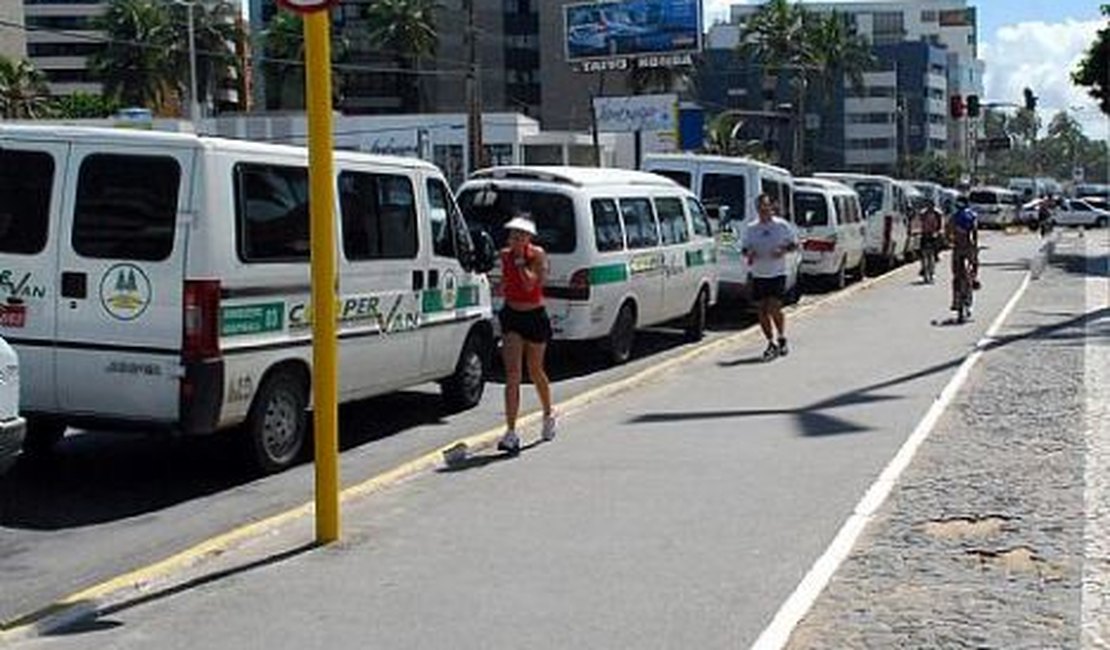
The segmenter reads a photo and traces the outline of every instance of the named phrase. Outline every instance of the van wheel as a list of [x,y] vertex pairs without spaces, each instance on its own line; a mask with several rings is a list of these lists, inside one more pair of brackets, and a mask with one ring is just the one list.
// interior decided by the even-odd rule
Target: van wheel
[[478,405],[484,393],[488,361],[487,348],[481,336],[472,331],[468,336],[458,359],[454,374],[441,382],[442,397],[450,410],[457,411],[467,410]]
[[636,318],[634,310],[631,304],[625,303],[621,308],[606,342],[611,362],[615,365],[625,364],[631,357],[635,335]]
[[251,407],[247,422],[247,434],[252,461],[259,470],[266,473],[273,473],[286,469],[298,459],[304,447],[308,429],[308,392],[304,381],[293,371],[285,369],[277,371],[267,378],[259,390]]
[[842,259],[837,272],[832,275],[832,284],[834,289],[839,290],[844,289],[847,284],[847,280],[846,259]]
[[64,436],[67,426],[65,422],[52,419],[32,416],[27,419],[24,442],[22,448],[25,454],[41,456],[49,454],[55,446]]
[[1104,217],[1100,217],[1096,220],[1095,227],[1098,228],[1103,228],[1107,227],[1108,222],[1108,218]]
[[704,336],[706,328],[708,308],[708,295],[706,289],[701,289],[690,312],[687,317],[687,321],[685,331],[685,337],[687,341],[692,342],[700,341]]
[[863,281],[867,276],[867,255],[862,253],[859,263],[857,267],[857,276],[858,280]]

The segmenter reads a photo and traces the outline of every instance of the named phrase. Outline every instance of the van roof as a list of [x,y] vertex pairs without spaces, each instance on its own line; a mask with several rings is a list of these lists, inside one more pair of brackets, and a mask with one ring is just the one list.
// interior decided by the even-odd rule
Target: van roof
[[[245,153],[257,153],[261,152],[305,155],[306,148],[301,146],[203,136],[194,134],[138,129],[82,126],[0,123],[0,137],[21,137],[52,141],[71,141],[178,146],[193,147]],[[334,156],[337,161],[360,162],[372,161],[393,166],[416,169],[439,170],[434,165],[420,159],[374,154],[343,150],[334,150]]]
[[977,186],[970,189],[969,192],[989,192],[1011,194],[1017,194],[1012,190],[998,186]]
[[668,178],[652,173],[611,168],[562,166],[500,166],[475,171],[470,178],[474,180],[514,180],[583,186],[591,186],[620,184],[629,185],[650,185],[668,188],[677,188],[682,187]]
[[796,189],[822,189],[855,194],[855,192],[852,188],[838,181],[829,179],[806,177],[795,178],[795,185]]
[[787,169],[745,157],[682,153],[667,154],[663,153],[646,154],[643,159],[644,163],[655,161],[673,161],[699,163],[736,164],[747,165],[791,176],[791,172]]
[[844,178],[854,180],[876,180],[892,182],[897,182],[892,177],[882,175],[847,172],[816,172],[813,177],[822,178],[832,178],[830,179]]

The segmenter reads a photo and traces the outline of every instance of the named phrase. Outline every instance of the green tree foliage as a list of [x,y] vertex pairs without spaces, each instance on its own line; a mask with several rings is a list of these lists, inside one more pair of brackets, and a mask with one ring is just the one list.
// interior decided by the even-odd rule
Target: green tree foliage
[[188,12],[193,12],[195,48],[197,63],[198,100],[203,104],[213,103],[216,86],[227,78],[231,69],[239,76],[243,73],[234,49],[241,28],[237,20],[239,8],[229,0],[215,2],[198,3],[190,6],[175,3],[170,5],[169,10],[174,48],[172,56],[173,82],[183,97],[188,97],[190,47],[188,29]]
[[0,57],[0,116],[6,119],[32,119],[44,117],[49,113],[49,90],[43,74],[28,60],[16,60]]
[[1044,138],[1033,140],[1024,136],[1021,132],[1029,127],[1022,124],[1033,120],[1030,112],[1022,110],[1005,122],[988,117],[989,135],[1003,135],[997,131],[998,125],[1004,123],[1010,134],[1015,134],[1015,148],[1008,151],[990,152],[986,153],[986,165],[979,170],[979,176],[988,181],[1001,183],[1012,177],[1024,177],[1045,176],[1064,181],[1071,180],[1074,167],[1083,168],[1085,179],[1091,182],[1107,182],[1110,171],[1110,149],[1104,140],[1092,140],[1084,134],[1078,122],[1065,111],[1058,112],[1050,119]]
[[[305,72],[304,25],[302,20],[297,14],[282,10],[276,14],[261,35],[260,48],[263,54],[262,70],[265,92],[265,105],[268,110],[300,110],[305,108]],[[349,45],[342,32],[334,29],[331,33],[331,55],[333,66],[346,60],[349,55]],[[340,104],[345,79],[342,74],[333,74],[332,84],[333,92],[333,105]]]
[[112,0],[105,13],[95,20],[94,27],[105,32],[108,40],[106,46],[92,57],[91,64],[93,71],[104,80],[105,94],[128,106],[148,107],[158,114],[165,114],[178,86],[174,61],[175,33],[169,13],[169,3],[156,3],[150,0]]
[[[1098,31],[1095,40],[1072,73],[1072,79],[1075,84],[1088,88],[1090,96],[1097,101],[1102,112],[1110,116],[1110,22],[1104,28]],[[1104,16],[1110,17],[1110,5],[1102,5],[1102,12]]]
[[[392,57],[399,69],[419,72],[423,58],[434,55],[438,45],[438,34],[435,14],[441,7],[436,0],[378,0],[366,7],[364,16],[368,24],[370,41],[385,54]],[[422,111],[425,104],[421,90],[422,85],[418,74],[399,73],[394,76],[394,84],[406,110]]]
[[52,110],[53,116],[63,119],[94,119],[112,117],[121,107],[119,102],[111,98],[93,94],[78,92],[71,95],[58,97],[52,99]]

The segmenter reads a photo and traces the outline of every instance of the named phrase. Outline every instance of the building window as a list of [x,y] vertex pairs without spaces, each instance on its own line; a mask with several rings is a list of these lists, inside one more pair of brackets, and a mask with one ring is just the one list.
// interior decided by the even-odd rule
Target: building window
[[920,19],[922,23],[933,23],[937,22],[938,18],[938,13],[934,10],[923,10],[920,15]]

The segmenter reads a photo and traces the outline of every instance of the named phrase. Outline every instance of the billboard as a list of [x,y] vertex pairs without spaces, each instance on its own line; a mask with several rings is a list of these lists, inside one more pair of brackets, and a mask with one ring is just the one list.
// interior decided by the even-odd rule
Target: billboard
[[610,0],[606,1],[571,4],[564,7],[566,61],[575,62],[614,57],[637,57],[642,55],[684,53],[700,51],[701,39],[700,0]]
[[678,96],[673,94],[611,97],[596,97],[593,101],[598,130],[602,132],[633,132],[638,131],[661,132],[673,132],[677,131],[678,115]]

